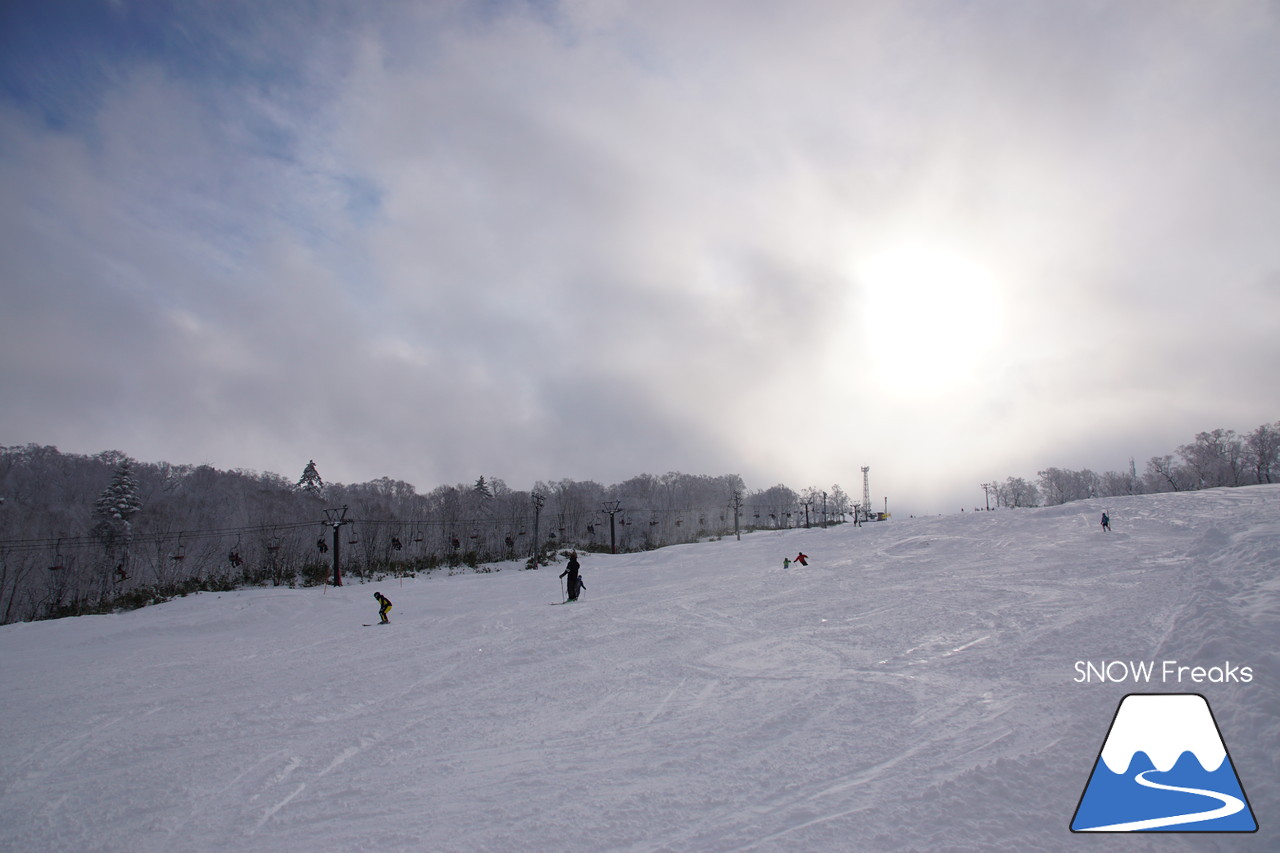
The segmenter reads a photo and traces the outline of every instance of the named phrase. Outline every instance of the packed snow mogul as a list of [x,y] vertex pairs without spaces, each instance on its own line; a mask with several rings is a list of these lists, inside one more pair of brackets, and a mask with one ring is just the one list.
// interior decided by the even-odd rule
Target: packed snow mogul
[[577,600],[580,590],[586,588],[579,575],[580,566],[577,556],[576,550],[570,552],[569,559],[566,570],[560,574],[560,578],[567,578],[567,601],[572,602]]
[[1103,512],[1101,518],[1101,525],[1104,532],[1110,532],[1110,520],[1109,515],[1105,512]]
[[379,592],[375,592],[374,597],[380,604],[379,614],[382,624],[389,623],[388,613],[392,606],[392,602],[386,597]]

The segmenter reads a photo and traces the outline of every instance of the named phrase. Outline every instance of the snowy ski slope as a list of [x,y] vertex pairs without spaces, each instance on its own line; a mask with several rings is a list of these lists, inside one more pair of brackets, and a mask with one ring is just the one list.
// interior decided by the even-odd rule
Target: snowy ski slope
[[[201,851],[523,851],[1278,850],[1280,835],[1280,485],[1080,502],[1064,506],[766,533],[630,555],[585,555],[583,601],[560,607],[559,568],[424,578],[324,589],[264,589],[194,596],[136,612],[0,627],[0,849],[19,851]],[[1073,836],[1067,828],[1120,698],[1131,692],[1197,692],[1208,698],[1261,829],[1250,835]],[[1155,661],[1151,683],[1078,681],[1077,661]],[[1160,683],[1163,661],[1201,667],[1248,666],[1252,681]],[[394,600],[390,627],[376,626],[375,587]],[[799,549],[810,555],[809,567],[782,567]],[[1104,507],[1114,520],[1109,535],[1097,523]]]

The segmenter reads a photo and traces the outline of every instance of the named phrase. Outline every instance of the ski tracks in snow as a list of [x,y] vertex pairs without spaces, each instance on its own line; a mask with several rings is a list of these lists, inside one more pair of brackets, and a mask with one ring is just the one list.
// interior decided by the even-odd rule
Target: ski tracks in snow
[[190,811],[181,822],[168,829],[170,843],[198,841],[202,832],[210,831],[211,815],[239,815],[238,830],[248,837],[255,836],[307,790],[376,743],[375,739],[361,738],[357,744],[342,748],[317,771],[309,769],[320,765],[326,758],[317,756],[316,760],[286,748],[273,749],[241,770],[215,790],[203,793],[193,792]]
[[[268,807],[249,833],[251,835],[255,833],[269,820],[277,813],[306,789],[306,782],[297,784],[283,799]],[[285,782],[302,763],[296,756],[290,756],[287,764],[269,783],[268,790],[273,790]],[[250,798],[251,802],[258,800],[261,795],[256,794]]]
[[917,666],[926,664],[938,659],[951,657],[992,638],[990,633],[965,641],[959,641],[954,637],[927,637],[917,644],[898,654],[876,661],[879,666],[897,665],[904,666]]
[[[268,807],[256,823],[250,833],[252,835],[307,789],[307,782],[298,782],[286,796]],[[350,746],[342,750],[321,770],[315,774],[315,779],[320,779],[328,775],[349,760],[359,754],[370,744],[366,741],[359,746]],[[251,797],[251,801],[256,801],[265,793],[284,785],[302,765],[302,760],[295,756],[290,756],[287,764],[270,782],[264,791]]]
[[20,785],[24,786],[45,778],[54,769],[79,760],[92,743],[127,720],[135,722],[155,714],[161,708],[155,707],[135,716],[127,714],[106,716],[79,733],[59,737],[58,741],[50,745],[43,744],[14,766],[12,770],[27,770]]
[[[679,682],[644,719],[643,724],[647,726],[652,724],[666,713],[676,696],[682,692],[688,680],[686,675]],[[708,698],[717,690],[718,682],[712,680],[705,684],[697,696],[691,701],[680,708],[681,713],[694,713],[705,704]]]

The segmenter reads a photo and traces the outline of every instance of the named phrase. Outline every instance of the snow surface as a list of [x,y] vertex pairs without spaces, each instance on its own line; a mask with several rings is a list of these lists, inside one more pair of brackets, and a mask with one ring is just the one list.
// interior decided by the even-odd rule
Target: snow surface
[[[560,607],[559,568],[424,578],[322,589],[261,589],[191,597],[134,612],[0,627],[0,849],[18,851],[825,851],[1117,849],[1115,837],[1072,835],[1067,828],[1122,696],[1136,692],[1197,692],[1208,698],[1261,830],[1253,835],[1126,835],[1124,850],[1278,850],[1280,841],[1280,485],[1080,502],[1058,507],[891,521],[867,526],[765,533],[638,554],[583,557],[584,601]],[[1171,660],[1197,666],[1249,665],[1250,683],[1078,683],[1076,661]],[[376,626],[375,587],[394,600],[390,626]],[[1101,510],[1110,512],[1114,533],[1100,531]],[[800,549],[810,565],[782,567]]]

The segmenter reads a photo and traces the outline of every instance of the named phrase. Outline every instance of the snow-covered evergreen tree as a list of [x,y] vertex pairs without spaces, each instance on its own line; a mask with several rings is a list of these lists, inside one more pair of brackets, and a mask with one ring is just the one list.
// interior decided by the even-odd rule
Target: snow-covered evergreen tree
[[127,562],[128,546],[132,534],[131,520],[141,509],[142,503],[138,493],[138,485],[132,470],[132,461],[126,457],[117,464],[109,484],[95,501],[93,516],[96,522],[91,534],[106,547],[110,556],[119,545],[124,547],[123,562]]
[[323,489],[324,484],[316,466],[314,460],[309,460],[297,484],[297,488],[302,492],[319,496]]
[[132,472],[132,461],[126,458],[117,465],[110,483],[95,502],[94,509],[94,517],[100,522],[116,525],[128,525],[129,520],[141,509],[142,504],[138,492],[138,484]]

